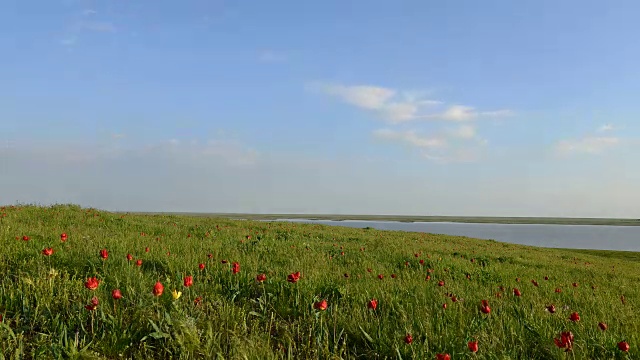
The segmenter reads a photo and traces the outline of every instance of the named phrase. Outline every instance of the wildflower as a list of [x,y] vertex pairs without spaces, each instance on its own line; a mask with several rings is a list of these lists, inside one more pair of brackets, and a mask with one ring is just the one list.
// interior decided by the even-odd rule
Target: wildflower
[[88,278],[84,285],[85,285],[86,288],[90,290],[94,290],[98,288],[99,284],[99,280],[95,277],[91,277],[89,278]]

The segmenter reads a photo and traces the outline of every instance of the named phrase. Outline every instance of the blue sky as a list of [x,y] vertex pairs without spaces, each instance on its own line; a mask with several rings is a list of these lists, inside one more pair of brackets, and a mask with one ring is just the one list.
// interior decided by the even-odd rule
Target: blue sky
[[250,1],[20,0],[3,4],[0,24],[0,203],[72,203],[112,210],[451,215],[640,217],[639,164],[636,154],[639,146],[640,47],[634,45],[640,28],[635,18],[640,9],[638,1],[465,1]]

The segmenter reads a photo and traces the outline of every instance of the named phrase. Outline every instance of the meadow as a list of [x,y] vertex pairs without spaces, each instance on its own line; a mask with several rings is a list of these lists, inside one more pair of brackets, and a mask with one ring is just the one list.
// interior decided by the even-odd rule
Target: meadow
[[640,359],[640,317],[637,313],[640,296],[640,258],[637,253],[546,249],[445,235],[385,231],[282,222],[266,222],[205,217],[111,213],[71,205],[25,206],[0,207],[0,351],[2,358],[67,359],[153,359]]

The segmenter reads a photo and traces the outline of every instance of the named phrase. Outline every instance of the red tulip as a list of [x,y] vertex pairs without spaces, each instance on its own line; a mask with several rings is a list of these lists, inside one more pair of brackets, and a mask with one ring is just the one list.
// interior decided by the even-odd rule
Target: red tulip
[[424,259],[420,259],[419,262],[421,265],[424,265],[425,262]]
[[205,268],[205,264],[203,263],[201,263],[198,265],[200,270],[204,270]]
[[328,305],[327,301],[323,299],[324,300],[314,303],[313,308],[322,311],[324,311],[327,309]]
[[578,283],[575,282],[571,285],[573,285],[573,287],[578,287]]
[[560,338],[554,338],[554,343],[555,343],[557,347],[567,349],[564,351],[570,351],[572,348],[574,337],[571,331],[568,332],[563,332],[560,334]]
[[213,257],[213,255],[209,253],[208,255],[207,255],[209,259],[212,259]]
[[406,334],[406,336],[404,338],[404,342],[407,344],[411,344],[413,342],[413,338],[411,334]]
[[549,280],[549,278],[550,277],[546,276],[545,275],[544,280]]
[[99,284],[99,280],[95,277],[91,277],[89,278],[88,278],[84,285],[85,285],[86,288],[90,290],[94,290],[98,288]]
[[103,259],[107,259],[108,257],[108,251],[106,249],[102,249],[101,251],[100,249],[100,257]]
[[629,344],[625,341],[622,341],[617,344],[617,345],[619,349],[620,350],[624,352],[628,352],[630,348]]
[[607,323],[600,322],[598,325],[601,330],[604,331],[608,328],[606,324]]
[[444,281],[439,281],[438,283],[438,287],[439,286],[441,287],[445,285]]
[[149,252],[150,251],[149,247],[146,247],[145,250],[145,252]]
[[191,287],[193,284],[193,276],[186,276],[183,280],[184,286],[187,287]]
[[99,301],[97,297],[95,297],[95,296],[91,299],[90,304],[86,305],[85,306],[86,309],[90,311],[94,311],[97,307],[99,305]]
[[24,235],[22,238],[23,241],[28,241],[30,240],[29,236]]
[[489,314],[491,311],[491,309],[489,305],[487,300],[482,300],[481,302],[481,306],[480,308],[481,312],[485,314]]
[[514,288],[513,291],[514,296],[520,297],[521,296],[521,292],[518,290],[520,289]]
[[379,274],[377,277],[381,280],[385,277],[384,276],[383,274]]
[[67,234],[66,233],[62,233],[60,236],[62,242],[66,242],[68,238]]
[[419,253],[415,253],[414,255],[417,259],[419,257]]
[[292,283],[296,283],[300,278],[300,272],[296,272],[296,273],[289,274],[287,278],[287,281]]
[[563,291],[559,288],[556,288],[555,291],[555,293],[560,293]]
[[50,248],[46,248],[42,250],[42,254],[45,256],[51,256],[54,252],[53,248],[49,247]]
[[555,313],[556,311],[556,309],[554,305],[552,304],[546,307],[547,311],[549,311],[551,313]]
[[138,267],[142,266],[143,261],[140,259],[139,258],[136,262],[136,266],[140,266]]
[[451,358],[449,354],[442,354],[438,353],[436,356],[436,359],[439,360],[450,360]]
[[469,350],[474,353],[476,353],[478,350],[478,341],[469,341],[467,345],[468,345]]
[[263,274],[260,274],[256,276],[256,280],[259,282],[264,282],[266,279],[266,274],[262,273]]
[[395,279],[396,278],[396,274],[391,274],[391,278]]
[[447,307],[447,303],[443,303],[442,306],[442,307],[445,311]]
[[378,305],[378,301],[375,299],[373,299],[369,301],[367,306],[368,306],[369,309],[376,310],[376,309]]
[[240,271],[240,264],[238,262],[234,262],[232,265],[232,273],[235,274],[239,273]]
[[431,276],[429,275],[427,275],[425,279],[427,281],[431,280]]
[[161,296],[164,290],[164,286],[162,285],[160,281],[158,281],[154,286],[152,291],[154,296]]
[[573,312],[570,316],[570,318],[569,318],[571,321],[576,322],[580,320],[580,317],[578,313],[577,312]]
[[225,264],[229,262],[225,259],[224,259],[220,261],[222,262],[220,263]]
[[112,290],[112,298],[116,300],[121,299],[122,297],[121,291],[119,289],[116,289]]

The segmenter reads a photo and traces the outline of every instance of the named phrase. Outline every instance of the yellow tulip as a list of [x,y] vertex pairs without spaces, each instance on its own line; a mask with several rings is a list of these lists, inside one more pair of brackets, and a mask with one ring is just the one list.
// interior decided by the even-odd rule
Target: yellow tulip
[[172,293],[173,300],[174,299],[179,299],[182,294],[182,292],[177,291],[174,289]]

